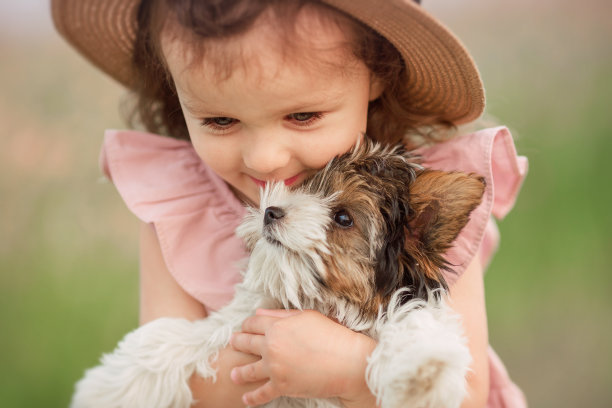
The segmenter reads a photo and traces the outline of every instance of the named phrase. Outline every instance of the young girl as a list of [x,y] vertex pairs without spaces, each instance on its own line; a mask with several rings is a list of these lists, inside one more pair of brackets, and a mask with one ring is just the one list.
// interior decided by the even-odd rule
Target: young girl
[[[52,0],[53,19],[60,33],[89,60],[133,91],[136,102],[134,116],[149,132],[113,131],[106,134],[101,157],[104,172],[112,179],[129,208],[143,221],[141,229],[141,325],[163,316],[201,319],[231,300],[233,285],[240,279],[238,261],[247,255],[233,231],[242,218],[244,204],[258,205],[260,187],[270,180],[296,186],[338,154],[348,151],[364,133],[385,144],[402,142],[422,155],[427,167],[478,173],[486,178],[488,188],[483,201],[447,256],[457,273],[449,275],[451,307],[460,314],[473,360],[464,407],[521,407],[526,405],[520,390],[510,381],[501,363],[488,345],[482,271],[495,249],[497,236],[489,214],[502,217],[511,209],[526,169],[525,158],[517,157],[510,134],[502,127],[450,139],[450,128],[478,119],[484,108],[484,91],[472,59],[456,38],[414,2],[407,0],[216,0],[202,1],[178,0]],[[338,397],[348,407],[375,407],[375,399],[365,383],[365,367],[376,342],[312,311],[262,310],[247,320],[217,360],[218,380],[214,382],[193,376],[189,385],[201,407],[259,405],[282,395],[302,397]]]

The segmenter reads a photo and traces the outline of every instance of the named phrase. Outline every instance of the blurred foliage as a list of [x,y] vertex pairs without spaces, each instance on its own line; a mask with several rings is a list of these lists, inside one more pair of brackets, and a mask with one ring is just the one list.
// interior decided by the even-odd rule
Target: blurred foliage
[[[488,113],[497,123],[508,124],[515,135],[518,151],[530,158],[530,172],[513,213],[500,223],[503,244],[485,276],[491,343],[504,360],[513,378],[525,390],[531,407],[612,407],[611,311],[612,218],[608,210],[612,199],[610,160],[612,156],[612,117],[610,110],[612,87],[612,28],[608,25],[609,5],[604,1],[577,2],[544,0],[535,4],[522,0],[501,5],[497,2],[467,1],[461,5],[430,1],[432,10],[465,41],[479,65],[488,91]],[[45,37],[19,40],[0,38],[3,57],[0,66],[0,218],[0,307],[2,366],[0,373],[0,406],[67,406],[73,385],[85,368],[94,365],[102,352],[111,350],[124,333],[137,325],[137,223],[109,183],[101,182],[96,162],[103,129],[123,126],[117,110],[122,90],[83,61],[53,33]]]

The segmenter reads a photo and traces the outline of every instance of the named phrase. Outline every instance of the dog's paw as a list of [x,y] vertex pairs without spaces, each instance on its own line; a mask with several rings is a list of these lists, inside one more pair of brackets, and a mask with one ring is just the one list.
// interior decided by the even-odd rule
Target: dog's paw
[[209,358],[216,350],[206,353],[207,332],[205,323],[188,321],[184,319],[162,318],[147,324],[126,335],[113,352],[103,356],[100,365],[86,371],[84,378],[77,383],[71,404],[71,408],[118,407],[189,407],[192,401],[192,396],[188,384],[190,378],[196,370],[201,376],[214,375],[215,370],[210,367]]
[[382,327],[379,333],[379,343],[369,359],[366,375],[369,387],[377,397],[377,401],[383,408],[408,407],[446,408],[459,407],[466,394],[466,375],[471,361],[471,357],[457,316],[446,306],[433,302],[413,301],[413,305],[405,305],[389,313],[389,319]]

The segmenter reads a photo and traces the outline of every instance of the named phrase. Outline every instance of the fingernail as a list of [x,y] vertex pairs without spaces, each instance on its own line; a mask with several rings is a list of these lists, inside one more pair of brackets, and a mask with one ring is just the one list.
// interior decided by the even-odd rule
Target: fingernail
[[238,370],[236,369],[232,369],[230,373],[230,378],[231,378],[233,382],[237,383],[238,381]]

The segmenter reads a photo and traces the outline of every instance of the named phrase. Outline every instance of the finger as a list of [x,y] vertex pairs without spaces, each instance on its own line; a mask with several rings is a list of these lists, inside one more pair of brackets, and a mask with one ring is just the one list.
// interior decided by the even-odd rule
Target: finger
[[265,338],[263,335],[247,333],[238,332],[233,334],[230,340],[231,346],[236,350],[241,352],[260,356],[264,346]]
[[244,394],[242,398],[243,403],[248,406],[255,406],[264,404],[271,401],[276,398],[281,396],[279,392],[277,392],[271,382],[268,381],[263,385],[255,390]]
[[235,384],[243,384],[253,382],[261,381],[269,378],[265,371],[264,362],[260,360],[260,361],[242,366],[233,368],[230,374],[230,377]]
[[281,318],[293,316],[302,312],[300,310],[290,309],[289,310],[285,309],[257,309],[256,311],[256,315],[261,316],[266,316],[277,317]]
[[242,328],[242,332],[265,335],[267,329],[274,323],[280,319],[279,317],[263,315],[256,315],[248,318],[243,321]]

